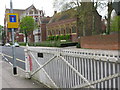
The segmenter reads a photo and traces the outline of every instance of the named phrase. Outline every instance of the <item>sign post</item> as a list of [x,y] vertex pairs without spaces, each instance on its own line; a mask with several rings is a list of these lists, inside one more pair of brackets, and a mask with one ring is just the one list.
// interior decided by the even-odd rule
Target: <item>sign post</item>
[[13,59],[13,74],[16,75],[17,75],[17,67],[16,62],[15,51],[14,38],[14,28],[18,28],[18,14],[17,13],[13,13],[12,2],[12,0],[10,0],[10,13],[7,14],[7,22],[8,20],[7,27],[10,28],[12,31],[12,45],[13,43],[12,47]]

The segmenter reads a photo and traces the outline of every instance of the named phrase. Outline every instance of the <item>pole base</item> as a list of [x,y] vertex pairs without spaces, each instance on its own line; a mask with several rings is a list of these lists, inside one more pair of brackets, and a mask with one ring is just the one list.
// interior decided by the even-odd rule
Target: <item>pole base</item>
[[28,73],[27,71],[25,75],[26,79],[31,79],[29,71]]
[[17,67],[13,67],[13,74],[16,75],[17,75]]

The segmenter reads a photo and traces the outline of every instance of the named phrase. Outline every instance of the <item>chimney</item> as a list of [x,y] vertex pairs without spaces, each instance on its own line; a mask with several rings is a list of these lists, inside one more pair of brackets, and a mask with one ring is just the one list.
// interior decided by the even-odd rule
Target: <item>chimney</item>
[[58,11],[54,11],[54,14],[58,13],[56,12]]

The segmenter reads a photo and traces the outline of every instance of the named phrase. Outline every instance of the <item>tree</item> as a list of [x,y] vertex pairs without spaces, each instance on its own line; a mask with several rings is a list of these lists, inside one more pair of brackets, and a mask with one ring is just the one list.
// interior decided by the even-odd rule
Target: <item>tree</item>
[[120,16],[115,16],[113,20],[111,22],[111,32],[115,32],[113,31],[117,32],[116,31],[119,32],[120,32]]
[[112,4],[112,0],[110,3],[109,1],[107,5],[108,7],[108,16],[107,14],[108,18],[106,18],[107,22],[107,32],[105,33],[109,34],[111,31],[109,30],[111,30],[110,26],[111,18],[111,14],[113,9]]
[[0,40],[2,37],[2,31],[3,27],[4,26],[0,25]]
[[28,42],[28,38],[27,38],[29,34],[33,33],[33,31],[36,27],[37,25],[32,17],[28,16],[26,16],[22,18],[20,22],[20,27],[21,33],[22,31],[25,35],[26,39],[26,45]]

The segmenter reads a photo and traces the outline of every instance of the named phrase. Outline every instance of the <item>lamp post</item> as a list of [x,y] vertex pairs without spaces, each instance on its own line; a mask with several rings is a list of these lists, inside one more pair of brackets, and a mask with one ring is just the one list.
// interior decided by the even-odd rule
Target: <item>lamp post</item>
[[[14,28],[11,28],[12,32],[12,45],[13,43],[12,47],[13,59],[13,74],[16,75],[17,73],[16,61],[15,52],[14,39]],[[13,13],[12,0],[10,0],[10,13]]]

